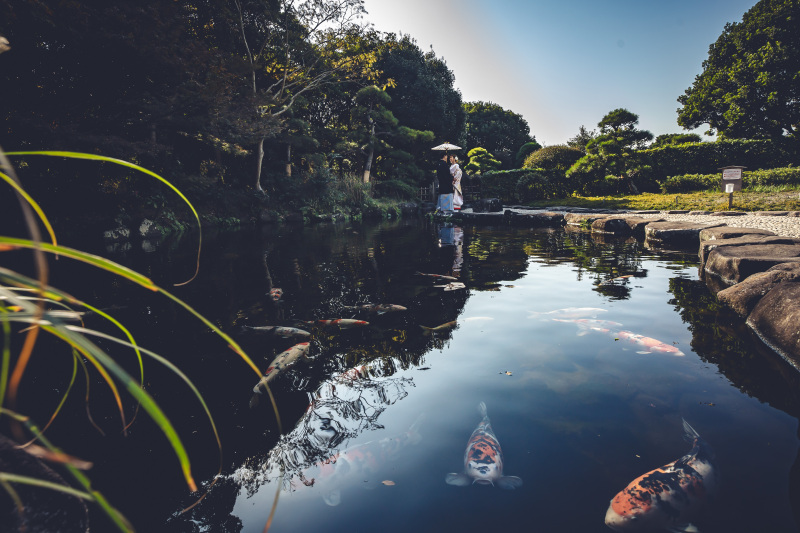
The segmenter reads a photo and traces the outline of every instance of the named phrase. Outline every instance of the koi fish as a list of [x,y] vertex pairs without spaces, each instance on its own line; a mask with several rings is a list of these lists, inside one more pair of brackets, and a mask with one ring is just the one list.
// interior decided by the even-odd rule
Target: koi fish
[[308,338],[312,335],[307,331],[298,328],[277,326],[244,326],[245,329],[257,332],[266,332],[284,338],[299,337],[304,338]]
[[693,444],[691,450],[680,459],[638,477],[612,499],[605,518],[605,525],[616,531],[649,531],[664,530],[685,532],[698,531],[696,527],[688,522],[716,488],[717,472],[714,463],[714,453],[712,449],[687,422],[683,419],[684,438]]
[[648,349],[636,352],[642,354],[646,354],[655,352],[666,353],[676,356],[684,356],[685,354],[672,344],[667,344],[653,338],[647,337],[627,331],[619,331],[616,335],[616,337],[638,345],[646,347]]
[[331,320],[302,321],[302,323],[314,326],[314,325],[324,327],[337,327],[340,329],[349,329],[355,327],[366,326],[370,323],[362,320],[348,319],[335,319]]
[[279,372],[291,365],[301,356],[306,356],[309,349],[310,343],[304,342],[295,345],[283,352],[277,355],[266,370],[265,374],[253,389],[254,393],[250,402],[251,409],[259,404],[259,396],[266,392],[268,382],[274,378]]
[[350,309],[367,312],[367,313],[381,315],[386,313],[404,311],[408,310],[404,306],[392,304],[363,304],[365,305],[349,306],[344,306],[345,309]]
[[277,302],[282,297],[283,293],[282,289],[278,288],[274,288],[270,290],[269,294],[273,301]]
[[417,275],[433,278],[437,280],[456,281],[458,281],[458,278],[450,276],[445,275],[433,274],[426,273],[416,272],[416,276]]
[[582,336],[592,331],[607,334],[616,340],[624,340],[644,347],[648,349],[638,351],[639,354],[648,354],[656,352],[663,353],[667,353],[677,356],[684,356],[685,354],[675,346],[671,344],[667,344],[659,340],[634,333],[626,330],[615,331],[613,330],[622,324],[616,322],[610,321],[586,319],[553,319],[554,321],[565,322],[569,322],[577,324],[581,330],[577,335]]
[[[319,474],[310,481],[303,482],[309,484],[319,483],[324,489],[331,488],[323,496],[325,503],[330,506],[338,506],[341,502],[341,490],[347,486],[357,484],[362,484],[375,476],[386,462],[396,459],[400,451],[409,446],[418,444],[422,439],[418,431],[425,414],[420,414],[414,423],[404,433],[355,446],[342,451],[318,465]],[[309,477],[304,474],[305,479]]]
[[591,317],[596,317],[598,313],[603,313],[608,311],[606,309],[585,307],[581,308],[570,307],[546,312],[541,312],[529,311],[530,315],[528,318],[557,319],[555,318],[564,319],[580,318]]
[[457,326],[457,321],[454,320],[431,328],[425,326],[419,325],[423,330],[424,335],[428,335],[449,331],[453,329]]
[[462,289],[466,288],[466,284],[458,282],[453,282],[445,285],[434,285],[434,287],[439,288],[443,288],[445,292],[446,291],[450,291]]
[[512,490],[521,486],[523,482],[518,476],[503,476],[503,457],[500,445],[492,429],[485,402],[481,402],[478,407],[480,413],[483,418],[472,434],[468,442],[464,457],[465,472],[460,474],[456,473],[449,473],[446,477],[446,484],[458,486],[466,486],[472,484],[496,485],[507,490]]

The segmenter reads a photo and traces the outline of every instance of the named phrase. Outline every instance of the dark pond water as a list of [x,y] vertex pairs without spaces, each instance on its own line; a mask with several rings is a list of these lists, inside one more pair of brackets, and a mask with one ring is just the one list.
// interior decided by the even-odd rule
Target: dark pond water
[[[699,278],[693,254],[658,254],[634,240],[601,242],[582,232],[497,228],[440,228],[411,220],[379,224],[343,224],[206,235],[199,277],[187,286],[169,287],[188,278],[194,267],[195,234],[149,247],[97,251],[144,273],[179,296],[235,338],[263,370],[276,354],[299,342],[246,330],[245,326],[292,325],[297,321],[346,318],[367,319],[369,326],[343,330],[314,328],[308,359],[301,359],[271,381],[283,425],[282,437],[268,401],[248,407],[257,377],[217,336],[167,299],[62,260],[54,266],[53,283],[113,312],[144,346],[166,356],[186,372],[203,394],[218,425],[223,445],[222,474],[204,500],[183,515],[177,512],[198,499],[187,490],[173,452],[151,422],[141,415],[124,438],[108,390],[98,381],[92,381],[91,414],[106,435],[101,437],[86,419],[82,390],[72,395],[69,409],[49,432],[69,452],[94,461],[93,482],[142,531],[262,532],[277,496],[271,531],[477,531],[482,530],[611,531],[603,522],[610,499],[638,476],[684,456],[692,446],[683,440],[682,418],[689,422],[715,451],[720,486],[694,523],[704,532],[797,531],[800,514],[800,458],[798,454],[799,374],[760,345],[736,317],[717,305]],[[187,387],[152,361],[146,361],[145,384],[173,421],[191,454],[194,475],[206,488],[217,472],[220,458],[206,417]],[[484,402],[505,458],[504,475],[521,477],[523,485],[514,491],[479,485],[461,487],[445,484],[446,474],[463,471],[466,443],[480,420],[478,403]],[[47,420],[72,370],[64,349],[36,360],[23,394],[32,415]],[[398,304],[408,310],[376,316],[344,307],[367,303]],[[417,272],[453,275],[467,287],[450,291]],[[106,345],[134,373],[138,367],[132,355]],[[93,515],[96,531],[108,530],[101,517]],[[277,303],[268,294],[275,287],[284,292]],[[104,327],[90,316],[86,326]]]

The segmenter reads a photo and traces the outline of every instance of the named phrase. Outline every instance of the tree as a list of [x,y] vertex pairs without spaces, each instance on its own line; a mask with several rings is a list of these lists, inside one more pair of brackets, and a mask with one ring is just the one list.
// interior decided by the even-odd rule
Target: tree
[[634,151],[644,147],[648,141],[652,140],[653,136],[649,131],[637,129],[638,115],[620,107],[610,112],[598,123],[600,134],[586,145],[586,155],[576,162],[567,173],[567,177],[576,178],[580,176],[595,180],[610,175],[618,179],[624,184],[635,194],[639,192],[632,180],[633,176],[642,170],[632,156]]
[[580,149],[582,152],[586,153],[586,145],[597,136],[596,130],[588,131],[583,124],[582,126],[581,124],[578,134],[567,141],[567,145],[573,147]]
[[534,152],[541,149],[542,147],[538,142],[532,141],[534,142],[529,142],[522,145],[517,152],[515,158],[515,168],[521,168],[525,162],[528,156]]
[[744,15],[741,23],[728,23],[715,43],[710,46],[708,57],[703,63],[703,71],[678,100],[682,107],[678,109],[678,124],[687,129],[692,129],[708,123],[711,133],[717,132],[723,138],[779,138],[786,135],[796,139],[800,130],[800,37],[800,3],[796,0],[761,0]]
[[483,147],[496,156],[501,162],[503,168],[509,169],[513,167],[515,163],[514,156],[524,144],[537,141],[530,134],[530,129],[526,120],[521,116],[494,103],[478,101],[463,104],[466,115],[466,148],[469,150],[476,147]]
[[470,160],[464,168],[464,170],[480,174],[485,172],[499,169],[501,165],[500,161],[496,160],[485,148],[477,147],[469,151],[467,155]]
[[678,145],[688,143],[698,143],[703,141],[699,134],[692,133],[686,134],[663,134],[656,137],[654,142],[650,146],[650,148],[656,148],[669,145]]

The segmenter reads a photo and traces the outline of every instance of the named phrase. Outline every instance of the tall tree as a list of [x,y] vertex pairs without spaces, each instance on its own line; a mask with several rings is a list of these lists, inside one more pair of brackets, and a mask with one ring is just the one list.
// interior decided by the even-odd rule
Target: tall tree
[[530,136],[530,129],[528,123],[522,116],[493,103],[479,101],[464,103],[464,109],[466,113],[466,140],[467,148],[482,147],[490,152],[501,161],[503,169],[513,168],[515,163],[514,156],[523,145],[530,142],[536,142],[534,137]]
[[567,173],[567,177],[574,178],[582,175],[593,179],[604,178],[607,174],[617,178],[635,194],[639,192],[633,182],[632,177],[641,169],[632,157],[634,150],[645,147],[646,143],[653,139],[653,135],[649,131],[637,129],[638,116],[626,109],[620,108],[612,111],[605,115],[598,124],[600,134],[586,145],[586,155],[577,161]]
[[585,153],[586,151],[586,145],[597,136],[596,130],[587,130],[585,126],[581,124],[578,134],[567,141],[567,146],[574,147],[579,149]]
[[708,58],[703,62],[703,71],[678,100],[682,107],[678,109],[678,124],[689,130],[708,123],[711,133],[716,132],[723,138],[778,138],[784,136],[798,137],[800,130],[800,29],[800,0],[761,0],[744,15],[741,23],[728,23],[715,43],[710,46]]

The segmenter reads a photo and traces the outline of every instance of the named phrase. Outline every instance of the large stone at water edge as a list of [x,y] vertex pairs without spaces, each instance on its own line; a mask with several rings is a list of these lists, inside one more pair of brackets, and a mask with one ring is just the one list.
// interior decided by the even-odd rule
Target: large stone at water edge
[[765,271],[779,263],[800,262],[800,240],[793,239],[794,244],[753,244],[738,246],[719,246],[710,252],[703,271],[719,278],[728,285],[736,284],[756,273]]
[[[706,262],[711,251],[721,246],[743,246],[757,244],[794,244],[798,240],[790,237],[783,237],[752,234],[753,235],[744,235],[740,237],[730,238],[719,240],[714,239],[701,241],[699,248],[698,255],[700,259],[700,269],[704,269]],[[702,238],[703,232],[701,232],[701,240]]]
[[718,240],[731,239],[749,235],[774,236],[774,232],[768,230],[756,228],[742,228],[726,226],[717,226],[701,230],[699,236],[701,243],[708,240]]
[[750,314],[746,322],[762,340],[793,366],[800,371],[800,282],[785,281],[778,284],[761,299]]
[[581,226],[585,224],[592,224],[596,220],[607,217],[607,214],[593,213],[570,213],[565,213],[564,217],[567,225],[572,225]]
[[717,293],[718,300],[727,305],[741,316],[747,317],[763,297],[778,285],[784,282],[800,282],[800,263],[781,263],[764,272],[753,274],[741,282]]
[[477,213],[492,212],[498,212],[502,210],[502,204],[499,199],[495,198],[485,198],[474,201],[472,205],[473,211]]
[[711,225],[677,221],[665,221],[663,222],[652,222],[645,227],[645,239],[651,245],[657,245],[685,249],[699,246],[699,232],[710,227],[721,226],[724,224]]
[[504,215],[507,224],[512,226],[529,227],[559,227],[564,225],[564,214],[550,212],[528,213],[519,213],[509,210],[505,210]]

